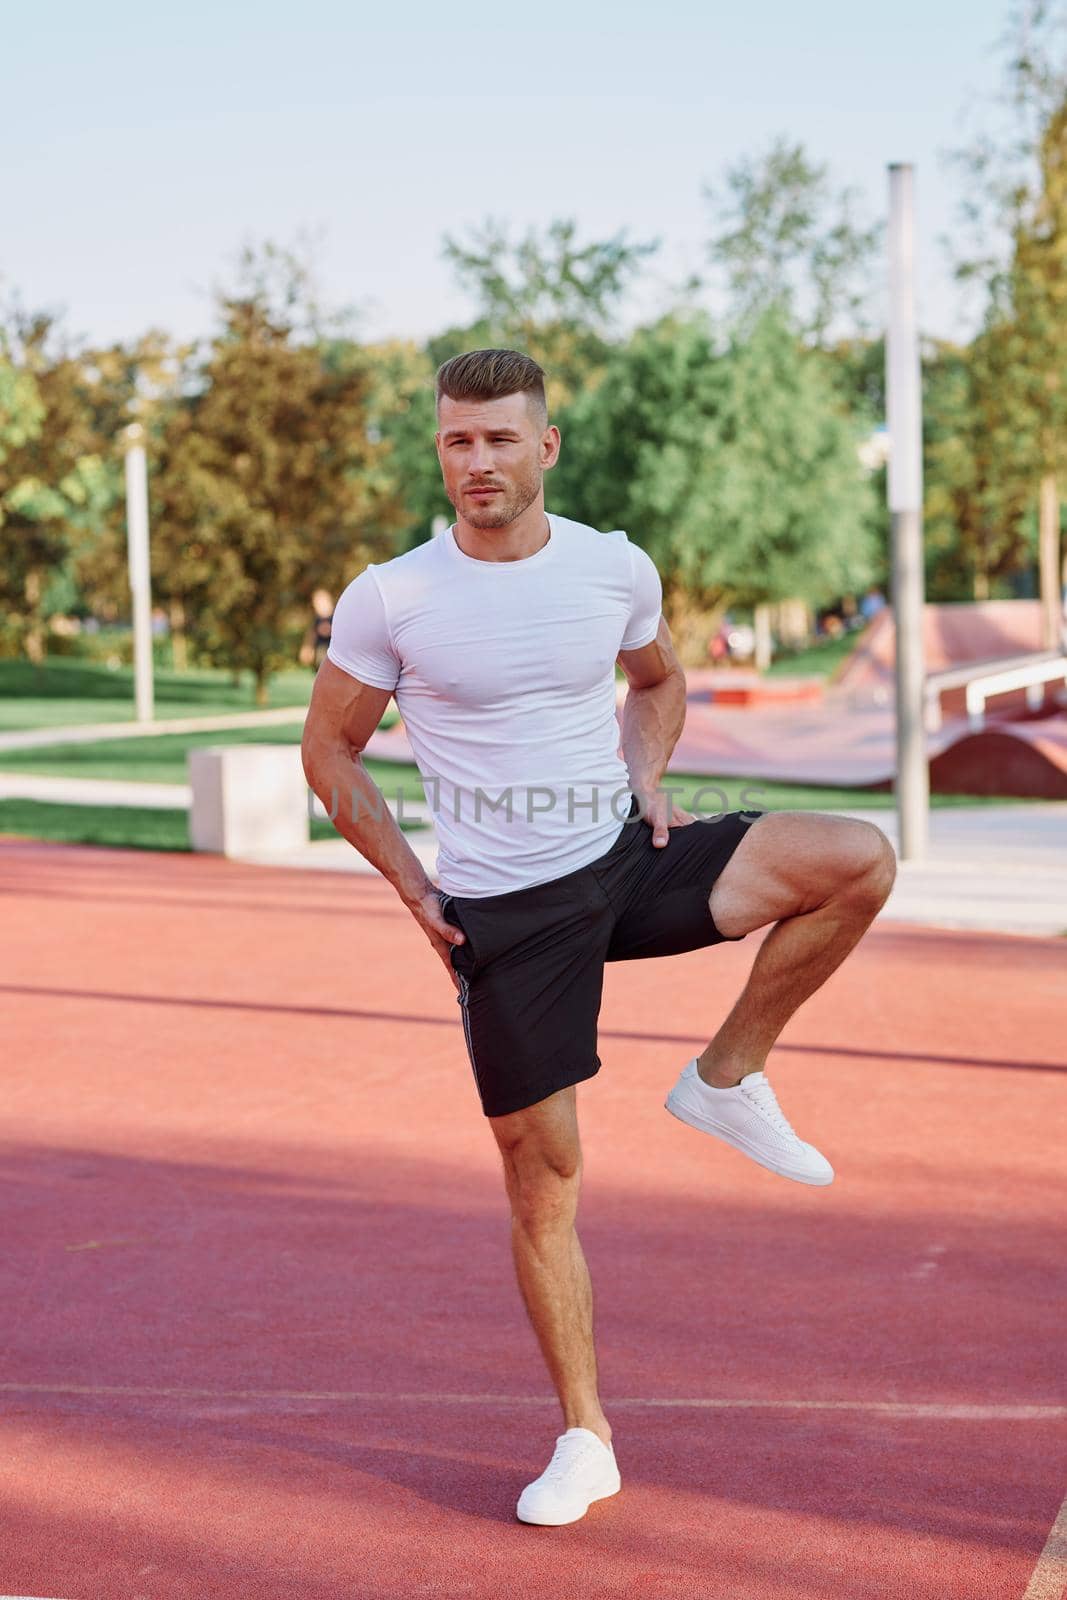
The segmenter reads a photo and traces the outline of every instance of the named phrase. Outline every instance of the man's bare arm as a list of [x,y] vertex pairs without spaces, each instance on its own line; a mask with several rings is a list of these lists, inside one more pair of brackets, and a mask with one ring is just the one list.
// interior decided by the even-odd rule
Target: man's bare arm
[[450,945],[464,943],[463,932],[444,921],[437,892],[364,765],[361,755],[389,703],[391,692],[362,683],[326,659],[316,675],[302,741],[302,761],[308,784],[332,815],[335,828],[391,882],[401,899],[420,923],[454,978],[448,953]]
[[661,617],[656,639],[639,649],[619,652],[618,660],[629,684],[622,715],[622,750],[631,782],[657,844],[666,844],[670,822],[694,820],[676,808],[672,818],[665,794],[655,798],[684,724],[686,700],[686,677],[675,653],[666,619]]

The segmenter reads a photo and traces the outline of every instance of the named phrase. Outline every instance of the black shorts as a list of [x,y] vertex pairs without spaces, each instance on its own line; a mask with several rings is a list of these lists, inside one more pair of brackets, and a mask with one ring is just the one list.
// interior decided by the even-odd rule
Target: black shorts
[[501,1116],[529,1106],[563,1088],[591,1077],[599,1070],[597,1027],[605,962],[673,955],[725,941],[707,908],[710,891],[749,827],[762,813],[755,811],[725,813],[671,829],[666,846],[654,847],[651,827],[637,815],[636,800],[617,840],[603,856],[586,866],[547,883],[488,897],[462,898],[441,894],[443,917],[465,933],[465,943],[451,948],[451,961],[460,983],[459,996],[466,1044],[485,1116]]

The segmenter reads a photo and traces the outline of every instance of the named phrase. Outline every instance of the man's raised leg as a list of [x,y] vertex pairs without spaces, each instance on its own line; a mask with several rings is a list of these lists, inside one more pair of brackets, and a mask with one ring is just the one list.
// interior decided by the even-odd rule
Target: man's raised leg
[[720,932],[732,938],[775,923],[759,949],[744,991],[698,1060],[700,1075],[710,1085],[727,1086],[764,1067],[768,1053],[790,1016],[821,986],[856,945],[889,895],[897,868],[891,844],[879,829],[863,821],[820,814],[779,813],[765,815],[753,824],[718,879],[710,895],[709,908]]
[[774,923],[758,952],[742,994],[704,1051],[686,1066],[665,1100],[668,1111],[689,1125],[721,1139],[771,1171],[805,1184],[826,1185],[833,1181],[833,1168],[822,1154],[795,1134],[764,1074],[765,1059],[784,1026],[803,1001],[819,988],[855,946],[888,896],[895,874],[895,859],[888,841],[878,828],[862,822],[820,814],[782,813],[767,815],[754,822],[710,892],[709,909],[721,934],[736,937]]

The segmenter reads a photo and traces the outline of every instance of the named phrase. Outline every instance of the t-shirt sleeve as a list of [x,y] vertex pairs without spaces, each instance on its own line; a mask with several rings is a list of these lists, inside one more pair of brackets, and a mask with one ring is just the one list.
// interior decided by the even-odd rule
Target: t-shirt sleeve
[[657,569],[650,557],[638,546],[628,541],[633,579],[633,594],[631,610],[620,648],[626,650],[637,649],[653,641],[658,631],[662,607],[662,587]]
[[401,664],[391,638],[383,599],[371,568],[367,568],[348,584],[338,600],[333,614],[331,635],[326,659],[362,682],[382,689],[394,690],[399,677]]

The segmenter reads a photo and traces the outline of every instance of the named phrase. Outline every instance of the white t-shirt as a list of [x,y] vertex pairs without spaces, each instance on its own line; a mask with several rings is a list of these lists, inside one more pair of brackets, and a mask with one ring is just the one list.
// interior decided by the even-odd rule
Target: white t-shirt
[[362,682],[393,691],[434,817],[439,846],[437,869],[442,890],[460,897],[480,898],[548,882],[587,865],[610,848],[628,815],[632,791],[619,749],[614,670],[619,649],[635,649],[655,639],[663,594],[654,563],[620,531],[605,533],[549,513],[550,539],[527,559],[492,562],[471,558],[455,542],[454,527],[391,561],[370,565],[345,588],[334,611],[328,659]]

